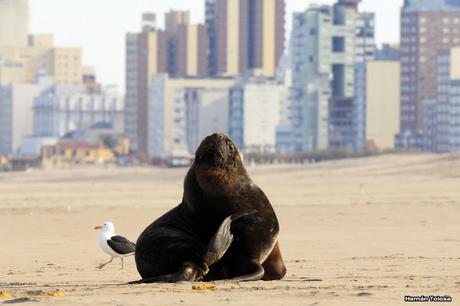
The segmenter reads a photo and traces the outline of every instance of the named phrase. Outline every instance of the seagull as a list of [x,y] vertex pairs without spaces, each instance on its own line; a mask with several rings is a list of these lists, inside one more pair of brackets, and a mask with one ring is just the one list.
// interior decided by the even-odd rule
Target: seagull
[[97,226],[93,228],[97,230],[101,229],[99,236],[99,242],[101,247],[103,251],[111,256],[111,260],[98,266],[99,269],[101,269],[113,261],[113,258],[120,258],[122,264],[121,269],[123,269],[123,258],[129,256],[133,255],[135,250],[135,244],[124,237],[115,234],[115,228],[112,222],[106,222],[101,226]]

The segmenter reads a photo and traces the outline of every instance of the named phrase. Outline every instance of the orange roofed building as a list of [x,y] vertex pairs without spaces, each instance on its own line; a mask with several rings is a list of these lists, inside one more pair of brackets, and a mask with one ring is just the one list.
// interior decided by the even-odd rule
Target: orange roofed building
[[88,142],[80,141],[60,141],[54,146],[44,146],[42,149],[42,153],[43,159],[51,160],[55,163],[82,164],[101,164],[115,162],[115,153],[108,147],[102,144],[95,145]]

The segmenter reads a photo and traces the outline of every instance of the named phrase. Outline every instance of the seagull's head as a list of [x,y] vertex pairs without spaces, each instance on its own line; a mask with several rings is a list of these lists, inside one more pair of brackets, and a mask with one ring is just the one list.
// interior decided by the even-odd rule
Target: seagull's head
[[102,226],[96,226],[93,228],[97,230],[100,229],[104,232],[114,232],[115,228],[113,224],[114,223],[109,222],[105,222]]

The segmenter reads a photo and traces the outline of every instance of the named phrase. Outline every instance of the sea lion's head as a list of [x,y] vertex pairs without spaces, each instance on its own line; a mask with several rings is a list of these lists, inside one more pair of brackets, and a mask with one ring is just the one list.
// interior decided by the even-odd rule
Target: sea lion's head
[[240,152],[237,146],[227,135],[218,133],[206,137],[201,143],[195,154],[194,166],[197,172],[198,180],[205,185],[226,185],[230,187],[242,179],[247,177],[247,175]]
[[226,168],[228,169],[236,167],[244,167],[243,164],[240,152],[237,146],[226,134],[216,133],[206,137],[201,143],[196,152],[195,157],[195,161],[200,164],[206,164],[207,166],[219,168]]

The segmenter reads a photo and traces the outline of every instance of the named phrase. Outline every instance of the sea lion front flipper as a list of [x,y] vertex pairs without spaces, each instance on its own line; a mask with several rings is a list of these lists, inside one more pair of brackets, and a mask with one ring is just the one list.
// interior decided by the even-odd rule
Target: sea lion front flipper
[[216,262],[221,259],[232,243],[234,238],[231,232],[231,223],[239,218],[253,214],[257,212],[256,210],[249,210],[247,211],[233,214],[228,217],[224,219],[208,246],[208,250],[204,258],[204,260],[208,267]]

